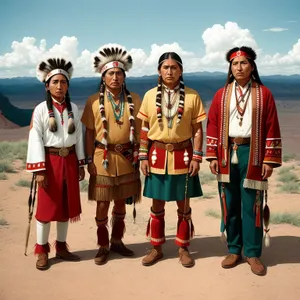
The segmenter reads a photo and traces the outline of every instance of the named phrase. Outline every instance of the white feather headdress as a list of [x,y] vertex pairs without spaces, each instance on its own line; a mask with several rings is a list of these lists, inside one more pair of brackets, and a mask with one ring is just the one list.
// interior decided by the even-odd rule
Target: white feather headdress
[[37,75],[37,78],[42,82],[46,82],[53,76],[57,74],[63,74],[69,80],[71,79],[73,71],[73,67],[71,62],[66,62],[66,60],[62,58],[48,58],[46,62],[44,61],[38,64],[36,71]]
[[123,46],[116,44],[107,44],[102,47],[101,47],[99,51],[99,55],[94,57],[94,64],[95,72],[100,73],[102,73],[111,68],[118,67],[124,70],[124,71],[128,71],[132,66],[132,58],[131,56],[126,50]]

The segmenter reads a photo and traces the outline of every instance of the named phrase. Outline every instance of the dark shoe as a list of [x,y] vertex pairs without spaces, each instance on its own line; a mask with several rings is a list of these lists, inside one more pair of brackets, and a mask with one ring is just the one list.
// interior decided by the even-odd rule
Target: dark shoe
[[36,268],[39,270],[45,270],[49,268],[48,257],[48,253],[40,253],[39,255],[38,253],[38,258],[36,264]]
[[67,249],[63,249],[56,252],[56,258],[62,259],[68,261],[80,261],[80,257],[77,255],[70,253]]
[[142,261],[142,265],[146,266],[150,266],[157,262],[157,261],[163,257],[163,255],[161,247],[155,247],[147,254],[148,255],[144,257]]
[[264,265],[262,263],[259,258],[255,257],[248,258],[248,256],[246,259],[248,264],[251,266],[251,271],[255,274],[259,276],[262,276],[266,274],[266,269]]
[[102,265],[106,263],[108,259],[109,251],[107,248],[101,247],[100,247],[97,254],[96,255],[94,259],[95,264],[100,265]]
[[185,247],[180,247],[179,250],[179,259],[181,263],[184,267],[193,267],[195,265],[195,261],[194,260],[191,256],[187,248]]
[[236,266],[241,260],[241,255],[240,255],[229,253],[223,261],[222,260],[221,266],[226,269],[232,268]]
[[123,243],[122,241],[118,243],[111,243],[110,250],[111,251],[118,253],[123,256],[129,257],[134,255],[134,252],[126,247]]

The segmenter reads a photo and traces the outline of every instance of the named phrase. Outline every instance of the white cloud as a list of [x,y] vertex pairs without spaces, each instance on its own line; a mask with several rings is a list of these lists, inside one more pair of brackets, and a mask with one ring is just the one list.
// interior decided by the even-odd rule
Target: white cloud
[[[185,72],[210,71],[210,72],[217,71],[227,72],[228,64],[225,60],[225,54],[231,47],[246,45],[251,47],[257,52],[258,56],[257,62],[260,74],[264,75],[271,74],[300,74],[300,38],[288,53],[271,55],[266,54],[259,47],[249,29],[239,27],[237,23],[232,22],[228,22],[224,25],[216,24],[204,31],[202,35],[202,39],[205,49],[204,54],[196,53],[187,50],[177,43],[159,45],[155,44],[151,45],[150,50],[137,48],[127,49],[131,54],[133,58],[133,67],[129,72],[128,76],[140,76],[153,74],[157,74],[157,63],[161,54],[168,51],[173,51],[178,53],[182,58]],[[61,56],[73,62],[74,68],[74,77],[89,76],[96,76],[93,67],[93,60],[98,51],[92,52],[87,49],[80,52],[78,49],[80,41],[74,36],[70,37],[63,36],[58,43],[47,49],[47,44],[45,39],[38,41],[33,37],[25,37],[20,41],[14,41],[11,46],[11,52],[0,55],[0,77],[31,76],[35,76],[35,69],[37,64],[42,60],[50,56]]]
[[289,29],[287,28],[273,27],[275,28],[264,29],[263,31],[278,32],[286,31]]
[[260,60],[260,64],[261,68],[263,68],[267,74],[275,74],[273,73],[289,75],[290,74],[299,74],[300,66],[300,40],[299,38],[297,42],[288,53],[283,55],[277,53],[271,56],[272,55],[266,55],[261,59]]

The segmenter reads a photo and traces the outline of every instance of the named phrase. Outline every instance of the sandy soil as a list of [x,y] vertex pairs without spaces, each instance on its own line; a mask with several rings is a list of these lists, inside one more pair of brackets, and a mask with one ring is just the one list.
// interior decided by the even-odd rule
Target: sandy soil
[[[196,235],[192,241],[190,249],[196,261],[195,267],[190,269],[183,268],[178,261],[177,248],[174,243],[174,236],[176,232],[176,207],[172,202],[166,206],[166,228],[167,242],[164,247],[164,259],[152,267],[144,267],[140,264],[142,258],[151,246],[145,236],[145,230],[149,215],[150,200],[146,198],[137,207],[137,223],[133,224],[132,207],[128,206],[126,232],[124,241],[135,253],[134,258],[124,258],[112,253],[109,262],[103,266],[95,265],[93,259],[97,251],[96,238],[96,226],[94,220],[95,204],[87,201],[86,193],[82,193],[82,204],[83,212],[80,223],[70,224],[68,238],[70,249],[82,257],[81,263],[63,262],[54,258],[55,252],[52,247],[50,269],[43,272],[36,270],[35,265],[36,259],[32,253],[35,242],[35,219],[32,223],[28,254],[24,257],[25,233],[28,221],[28,208],[27,203],[29,192],[28,188],[16,187],[16,183],[20,178],[30,180],[30,174],[20,170],[17,174],[8,174],[8,180],[0,180],[0,224],[8,223],[0,226],[0,300],[70,299],[70,300],[85,299],[91,300],[98,299],[221,299],[225,300],[246,299],[272,300],[281,299],[297,300],[300,294],[300,228],[285,224],[271,225],[271,247],[264,249],[262,258],[268,269],[267,275],[263,277],[254,276],[246,262],[233,269],[227,270],[221,268],[220,264],[226,252],[226,245],[220,241],[219,219],[206,216],[206,212],[211,209],[220,211],[215,181],[203,185],[204,194],[211,195],[210,199],[199,198],[192,201],[193,219]],[[300,196],[296,194],[284,194],[278,193],[277,169],[270,180],[269,202],[271,213],[296,212],[300,213]],[[300,154],[296,146],[300,143],[299,129],[299,110],[286,109],[279,113],[286,152]],[[28,128],[23,129],[0,130],[0,141],[22,139],[28,136]],[[300,178],[300,164],[298,160],[284,164],[295,166],[294,170]],[[53,243],[56,237],[55,223],[52,224],[49,242]],[[209,173],[208,165],[205,163],[201,165],[202,172]]]

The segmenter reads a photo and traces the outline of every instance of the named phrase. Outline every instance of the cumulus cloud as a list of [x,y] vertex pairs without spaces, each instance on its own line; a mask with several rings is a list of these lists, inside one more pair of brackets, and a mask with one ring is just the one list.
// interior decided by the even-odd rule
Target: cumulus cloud
[[297,42],[288,53],[283,55],[278,53],[277,53],[273,55],[265,55],[260,61],[260,66],[264,69],[267,74],[275,74],[273,73],[289,75],[290,74],[299,74],[300,66],[300,40],[299,38]]
[[286,31],[289,29],[287,28],[273,27],[275,28],[264,29],[263,31],[278,32]]
[[[202,34],[202,41],[204,45],[204,53],[192,52],[187,50],[177,43],[159,45],[155,44],[151,45],[149,49],[143,49],[137,48],[127,49],[131,54],[133,58],[133,67],[127,76],[139,76],[157,74],[157,63],[159,58],[162,53],[172,51],[177,52],[182,58],[185,72],[214,71],[219,71],[226,72],[228,65],[225,59],[226,51],[233,47],[237,46],[246,45],[251,47],[257,52],[258,56],[257,64],[262,75],[277,74],[299,74],[300,66],[300,39],[293,45],[288,53],[283,54],[277,53],[273,55],[266,54],[260,48],[249,29],[240,27],[237,23],[232,22],[228,22],[224,24],[215,24],[211,27],[206,29]],[[74,36],[71,37],[63,36],[58,43],[51,47],[48,47],[45,39],[38,41],[33,37],[25,37],[20,41],[13,41],[11,47],[11,52],[0,55],[0,77],[31,76],[35,76],[35,69],[37,64],[42,60],[51,56],[60,56],[72,61],[74,68],[74,77],[81,77],[96,76],[93,67],[93,60],[97,52],[86,49],[80,52],[78,49],[80,41]]]

